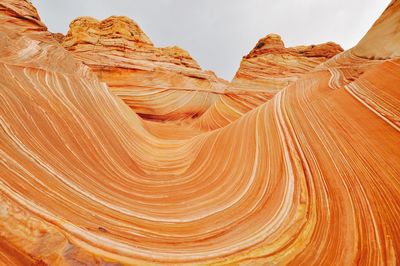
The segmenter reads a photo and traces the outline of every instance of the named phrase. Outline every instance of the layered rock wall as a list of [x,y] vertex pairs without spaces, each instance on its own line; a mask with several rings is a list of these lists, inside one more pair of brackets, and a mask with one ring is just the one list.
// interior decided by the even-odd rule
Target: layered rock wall
[[[0,3],[0,161],[0,263],[6,265],[333,265],[397,265],[400,257],[400,108],[400,58],[396,56],[396,45],[388,45],[393,53],[378,53],[376,41],[362,42],[355,48],[335,56],[311,71],[303,74],[264,103],[252,91],[230,94],[237,101],[226,102],[224,97],[219,98],[225,105],[211,107],[200,118],[181,123],[150,121],[139,116],[102,81],[99,73],[78,54],[65,50],[41,22],[33,6],[25,0],[5,0]],[[394,1],[378,21],[364,39],[386,38],[386,42],[395,43],[379,25],[391,25],[391,29],[399,29],[396,17],[400,10],[399,1]],[[118,50],[116,58],[101,45],[99,54],[120,65],[124,62]],[[374,51],[380,61],[359,55],[360,51]],[[183,104],[164,102],[180,110]],[[143,37],[140,45],[154,47]],[[189,93],[182,101],[190,102],[193,97]],[[203,93],[204,87],[193,87]],[[206,130],[199,130],[199,121]]]

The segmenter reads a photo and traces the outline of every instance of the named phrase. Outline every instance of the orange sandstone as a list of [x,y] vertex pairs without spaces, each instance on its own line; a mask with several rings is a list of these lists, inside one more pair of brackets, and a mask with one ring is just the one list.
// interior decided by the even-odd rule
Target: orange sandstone
[[98,76],[101,81],[106,82],[111,91],[125,101],[133,110],[146,119],[159,120],[180,120],[198,116],[205,112],[210,106],[229,85],[226,81],[218,78],[210,71],[203,71],[195,60],[184,50],[176,46],[163,48],[157,48],[134,21],[126,17],[113,16],[101,21],[88,17],[82,17],[71,22],[69,31],[61,44],[78,59],[91,68]]
[[267,92],[272,96],[281,89],[287,86],[292,82],[296,80],[303,74],[311,71],[317,66],[339,53],[343,52],[343,49],[338,45],[332,42],[317,45],[303,46],[299,46],[290,48],[286,48],[280,36],[276,34],[270,34],[260,40],[252,51],[243,58],[240,67],[233,80],[234,85],[241,88],[250,89],[258,91]]
[[[399,0],[393,2],[358,46],[335,56],[296,78],[286,88],[277,88],[274,96],[264,103],[251,88],[226,93],[239,98],[230,104],[193,109],[205,113],[187,123],[146,121],[115,94],[112,82],[109,86],[102,82],[102,68],[111,68],[110,83],[123,64],[132,69],[143,63],[143,72],[132,74],[136,80],[140,74],[161,75],[151,67],[158,66],[179,80],[191,69],[210,83],[206,92],[203,82],[195,83],[188,75],[186,81],[193,86],[190,93],[181,96],[183,104],[163,98],[154,103],[144,101],[143,105],[154,110],[142,113],[163,119],[162,109],[172,117],[184,117],[185,109],[196,103],[192,91],[200,94],[218,91],[211,76],[195,67],[184,66],[171,58],[185,55],[175,49],[160,51],[135,27],[124,19],[120,22],[121,32],[109,25],[99,33],[97,22],[88,19],[83,23],[94,30],[79,32],[78,45],[70,51],[64,50],[43,24],[30,2],[22,0],[3,0],[0,4],[0,181],[0,262],[5,265],[298,265],[395,265],[400,263],[400,93],[400,59],[397,45]],[[158,77],[166,87],[174,84],[171,79]],[[165,110],[161,104],[174,106],[179,111]],[[71,32],[63,41],[75,42]],[[385,40],[386,48],[379,50],[381,38]],[[150,61],[159,52],[161,60]],[[88,51],[99,48],[98,56]],[[133,30],[140,35],[128,37]],[[226,97],[219,97],[218,101],[225,102]]]

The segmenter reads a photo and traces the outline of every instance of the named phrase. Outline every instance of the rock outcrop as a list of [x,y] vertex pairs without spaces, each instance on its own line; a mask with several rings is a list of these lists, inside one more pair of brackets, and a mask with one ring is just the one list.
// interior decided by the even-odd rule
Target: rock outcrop
[[260,40],[252,51],[243,58],[239,69],[232,82],[236,87],[242,88],[248,90],[253,90],[265,92],[269,92],[271,97],[297,79],[303,74],[311,71],[317,66],[343,51],[339,45],[332,42],[317,45],[301,46],[286,48],[280,36],[276,34],[270,34]]
[[216,129],[224,126],[234,121],[242,116],[246,113],[271,99],[275,94],[295,81],[303,75],[312,71],[318,66],[343,51],[340,46],[332,42],[317,45],[301,46],[286,48],[280,36],[276,34],[270,34],[260,40],[255,47],[248,55],[244,57],[238,70],[231,84],[231,88],[220,96],[214,103],[194,124],[197,127],[203,129]]
[[[98,76],[101,81],[105,82],[113,93],[123,99],[133,110],[146,119],[159,120],[180,120],[200,116],[218,99],[220,93],[229,87],[229,83],[218,78],[210,71],[203,71],[195,60],[184,50],[176,46],[163,48],[157,48],[134,21],[126,17],[113,16],[101,21],[88,17],[81,17],[70,23],[70,30],[62,42],[62,46],[72,53],[75,57],[91,68]],[[164,99],[168,104],[159,101]]]
[[[259,41],[254,49],[245,57],[235,78],[231,84],[216,77],[214,73],[209,71],[203,71],[194,59],[184,50],[176,46],[163,48],[156,48],[147,36],[134,21],[126,17],[113,16],[102,21],[87,17],[82,17],[71,22],[68,34],[64,37],[57,34],[53,36],[69,51],[79,60],[91,68],[93,72],[97,74],[100,80],[106,83],[112,92],[119,97],[144,119],[156,121],[170,121],[195,120],[200,117],[193,125],[201,130],[215,129],[224,126],[237,119],[245,113],[269,100],[277,92],[291,83],[301,75],[310,71],[316,66],[332,57],[343,50],[340,46],[334,43],[286,48],[279,35],[271,34]],[[208,116],[212,117],[213,124],[209,122]],[[224,112],[236,108],[236,112]]]
[[[219,91],[203,71],[171,59],[182,52],[176,49],[160,52],[163,59],[151,63],[152,51],[144,61],[142,54],[136,61],[136,49],[157,50],[141,32],[123,51],[123,40],[109,41],[107,36],[129,36],[131,28],[123,23],[122,31],[102,30],[100,36],[93,30],[82,39],[67,35],[63,42],[82,40],[67,52],[40,20],[34,7],[26,0],[3,0],[0,4],[0,144],[0,263],[6,265],[321,265],[395,265],[400,263],[400,93],[400,59],[396,44],[399,22],[396,18],[400,11],[399,0],[394,1],[357,47],[337,55],[299,77],[265,103],[258,103],[259,92],[252,93],[253,88],[225,92],[218,102],[239,97],[223,106],[215,102],[199,117],[184,123],[151,121],[138,115],[123,101],[103,81],[112,82],[121,66],[137,71],[138,61],[143,65],[142,73],[133,72],[132,76],[149,74],[151,67],[156,65],[180,79],[191,69],[199,75],[204,75],[210,91]],[[194,91],[204,95],[204,82],[195,83],[187,76],[192,90],[178,102],[162,97],[156,101],[182,110],[171,114],[183,115],[182,102],[192,101]],[[143,106],[153,106],[152,115],[163,109],[143,97]],[[282,49],[274,37],[275,45],[260,45],[260,49]],[[379,32],[389,45],[379,51]],[[109,81],[98,68],[112,70]],[[394,31],[388,36],[381,26]],[[92,49],[99,49],[94,61]],[[165,79],[165,86],[174,83]]]
[[400,56],[400,32],[398,29],[400,18],[400,14],[399,10],[400,2],[396,0],[392,0],[390,4],[383,14],[375,23],[369,31],[353,50],[354,54],[360,57],[374,59],[386,59]]

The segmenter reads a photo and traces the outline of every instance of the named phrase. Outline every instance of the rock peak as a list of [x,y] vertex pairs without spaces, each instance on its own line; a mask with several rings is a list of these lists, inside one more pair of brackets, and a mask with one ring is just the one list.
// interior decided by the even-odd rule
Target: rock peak
[[136,22],[129,18],[124,16],[112,16],[108,18],[100,21],[92,17],[79,17],[70,23],[70,27],[65,39],[65,44],[67,47],[82,43],[86,43],[95,44],[105,42],[112,39],[119,39],[123,41],[126,41],[137,46],[153,46],[153,43],[141,29]]
[[[23,19],[25,23],[21,23],[17,25],[26,27],[29,32],[31,30],[36,31],[47,30],[47,28],[42,22],[36,8],[32,4],[30,0],[2,0],[0,3],[0,13],[6,15],[15,19]],[[12,21],[7,21],[10,22]]]
[[380,18],[376,21],[372,27],[353,50],[354,54],[360,57],[374,59],[387,59],[396,57],[400,57],[400,0],[393,0],[386,9]]
[[264,37],[259,40],[255,47],[251,50],[249,54],[243,58],[249,58],[267,55],[270,54],[289,54],[308,57],[323,57],[330,58],[338,53],[343,51],[343,48],[339,45],[333,42],[329,42],[321,44],[315,45],[305,45],[293,47],[286,48],[281,36],[277,34],[271,33]]
[[262,91],[269,91],[271,97],[280,89],[284,88],[294,81],[298,79],[301,75],[311,71],[317,66],[343,51],[341,46],[333,42],[324,43],[316,45],[305,45],[286,48],[280,36],[276,34],[268,34],[267,36],[259,40],[256,46],[248,55],[244,56],[239,69],[236,74],[232,82],[235,86],[243,88],[253,88]]
[[65,37],[58,34],[53,34],[53,38],[59,41],[64,48],[71,52],[78,58],[87,64],[107,66],[111,67],[120,66],[124,68],[148,70],[159,68],[170,70],[171,66],[175,72],[184,72],[181,68],[201,71],[200,67],[187,51],[177,46],[161,48],[155,47],[147,35],[141,29],[135,21],[125,16],[112,16],[108,18],[100,21],[92,17],[79,17],[71,22],[69,31]]
[[257,56],[261,54],[272,53],[281,52],[285,50],[285,45],[280,35],[272,33],[271,33],[262,38],[258,41],[256,45],[246,57],[250,57]]
[[272,33],[259,40],[257,44],[253,50],[270,49],[277,49],[285,48],[284,42],[282,40],[281,36],[277,34]]

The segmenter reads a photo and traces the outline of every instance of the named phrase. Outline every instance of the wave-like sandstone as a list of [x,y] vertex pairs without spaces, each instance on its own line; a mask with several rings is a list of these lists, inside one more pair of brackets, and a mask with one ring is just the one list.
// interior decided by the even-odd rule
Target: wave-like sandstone
[[[242,63],[235,78],[231,84],[216,77],[212,71],[203,71],[194,59],[185,51],[178,47],[156,48],[151,41],[134,21],[126,17],[119,17],[113,16],[101,21],[88,17],[81,17],[71,22],[69,31],[64,38],[58,34],[52,34],[59,42],[79,60],[91,68],[101,81],[105,82],[113,93],[118,96],[145,120],[170,121],[192,120],[205,115],[193,125],[202,130],[215,129],[224,126],[237,119],[245,113],[269,100],[281,89],[287,86],[301,75],[310,71],[326,60],[343,51],[339,45],[332,43],[291,48],[286,48],[278,35],[270,35],[260,40],[256,46]],[[237,111],[224,113],[225,109],[234,109]],[[213,116],[211,125],[209,116]]]
[[[279,90],[270,100],[260,99],[246,87],[236,104],[216,104],[222,97],[207,107],[198,108],[192,95],[219,91],[213,84],[222,84],[233,94],[240,90],[205,73],[184,53],[182,61],[176,60],[176,53],[155,48],[143,32],[118,18],[124,30],[115,32],[109,18],[104,23],[84,18],[74,22],[90,29],[72,31],[65,37],[49,33],[30,2],[23,0],[3,0],[0,4],[0,246],[0,262],[5,265],[157,265],[161,264],[214,265],[393,265],[400,263],[400,67],[399,26],[400,0],[395,0],[357,46],[330,59],[304,73],[286,87]],[[136,85],[141,75],[152,75],[148,68],[137,70],[138,63],[165,71],[167,77],[158,76],[163,87],[175,86],[174,74],[180,87],[185,76],[192,87],[188,95],[143,99],[143,104],[124,102],[112,82],[120,70],[123,81],[133,79],[132,97],[136,102],[141,91]],[[181,97],[200,114],[197,118],[179,123],[164,120],[183,120],[185,104],[174,97]],[[192,81],[187,69],[205,77],[198,83]],[[156,89],[155,84],[143,85],[143,94],[152,93]],[[126,45],[126,50],[120,50],[110,38]],[[99,49],[95,56],[86,49]],[[160,122],[146,119],[157,115]],[[129,59],[120,62],[121,53]],[[127,72],[118,69],[126,63]],[[115,72],[109,76],[105,74],[110,69]],[[147,108],[152,112],[135,111]],[[158,52],[161,60],[153,59]]]
[[270,34],[260,40],[255,47],[248,55],[244,57],[236,74],[231,84],[231,88],[221,95],[214,103],[194,125],[202,129],[216,129],[226,125],[239,118],[249,111],[271,99],[275,94],[295,81],[304,74],[313,71],[317,66],[343,51],[340,46],[332,42],[324,44],[286,48],[280,36],[275,34]]
[[343,50],[338,44],[331,42],[317,45],[301,46],[286,48],[280,36],[276,34],[270,34],[260,40],[252,51],[243,58],[240,67],[233,80],[233,84],[242,88],[270,92],[271,97],[297,79],[303,74],[309,72],[319,65],[343,51]]
[[69,31],[65,37],[60,39],[62,46],[72,53],[77,59],[88,65],[101,81],[105,82],[113,93],[123,99],[125,103],[143,118],[155,120],[182,120],[202,115],[219,97],[222,92],[230,87],[228,82],[218,78],[212,71],[203,71],[195,60],[184,50],[178,47],[157,48],[134,21],[126,17],[113,16],[101,21],[88,17],[82,17],[71,22]]

